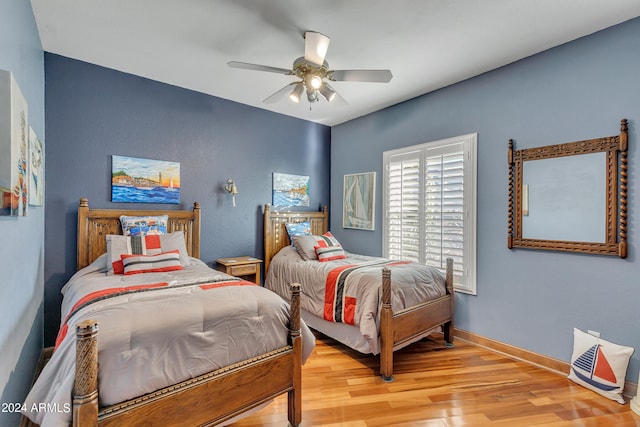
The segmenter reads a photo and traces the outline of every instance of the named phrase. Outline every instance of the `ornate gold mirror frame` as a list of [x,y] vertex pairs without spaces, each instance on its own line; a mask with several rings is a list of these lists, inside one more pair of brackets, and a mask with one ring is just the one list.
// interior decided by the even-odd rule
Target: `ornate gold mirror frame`
[[[619,135],[594,139],[519,150],[514,150],[514,141],[510,138],[508,152],[509,174],[508,227],[508,248],[524,248],[618,256],[624,259],[627,255],[627,181],[628,171],[627,156],[628,142],[627,119],[622,119]],[[600,207],[605,211],[605,238],[603,242],[578,241],[529,238],[523,236],[523,216],[528,215],[528,185],[523,186],[524,162],[605,152],[606,164],[605,206]],[[560,199],[564,194],[558,194]]]

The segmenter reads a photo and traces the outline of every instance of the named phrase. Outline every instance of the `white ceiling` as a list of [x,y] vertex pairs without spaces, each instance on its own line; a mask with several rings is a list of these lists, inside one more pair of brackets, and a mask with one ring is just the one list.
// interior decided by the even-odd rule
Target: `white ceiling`
[[[45,51],[291,116],[328,125],[335,125],[463,80],[640,15],[640,0],[336,0],[311,1],[293,0],[31,0],[42,44]],[[285,98],[277,104],[266,104],[261,101],[296,78],[292,76],[230,68],[225,64],[232,60],[290,69],[294,60],[304,54],[303,33],[308,30],[329,35],[331,42],[326,59],[332,69],[390,69],[394,75],[390,83],[335,82],[331,84],[349,104],[340,106],[321,101],[311,105],[304,99],[297,105]]]

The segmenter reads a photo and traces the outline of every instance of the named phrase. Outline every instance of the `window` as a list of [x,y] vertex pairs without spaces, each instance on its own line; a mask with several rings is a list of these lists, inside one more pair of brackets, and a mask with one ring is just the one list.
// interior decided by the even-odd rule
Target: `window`
[[476,295],[476,162],[477,133],[389,151],[383,153],[383,207],[384,211],[383,228],[383,257],[413,261],[436,267],[444,271],[446,267],[446,259],[450,257],[454,259],[454,289],[462,292]]

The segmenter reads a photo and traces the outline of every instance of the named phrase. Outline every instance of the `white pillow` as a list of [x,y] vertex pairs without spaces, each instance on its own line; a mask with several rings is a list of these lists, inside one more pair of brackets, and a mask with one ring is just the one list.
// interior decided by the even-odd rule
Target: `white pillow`
[[623,404],[625,403],[622,393],[624,388],[626,373],[630,358],[635,348],[618,345],[599,338],[574,328],[574,344],[569,375],[569,379],[605,397]]
[[315,251],[315,246],[318,245],[317,236],[309,235],[299,235],[297,236],[293,236],[291,241],[296,251],[300,256],[305,261],[318,259],[317,255]]
[[185,237],[184,232],[179,231],[160,236],[162,252],[166,252],[174,250],[179,250],[179,256],[180,262],[183,267],[188,267],[190,264],[190,262],[186,246]]

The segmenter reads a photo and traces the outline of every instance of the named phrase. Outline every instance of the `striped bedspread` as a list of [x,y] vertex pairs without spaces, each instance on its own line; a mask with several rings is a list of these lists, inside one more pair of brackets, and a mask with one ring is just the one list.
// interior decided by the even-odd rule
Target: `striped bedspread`
[[[409,264],[409,262],[397,261],[382,260],[378,261],[368,261],[357,264],[349,264],[337,267],[329,271],[326,278],[325,285],[324,319],[333,322],[340,322],[355,325],[355,315],[359,297],[358,292],[362,293],[377,286],[375,280],[381,280],[381,269],[385,267],[389,268],[396,266]],[[370,277],[370,273],[374,274],[372,283],[362,285],[359,281],[363,276]]]
[[[201,261],[191,258],[191,265],[179,271],[130,275],[106,275],[106,259],[100,258],[77,274],[63,288],[62,322],[55,351],[25,401],[25,408],[32,408],[34,403],[44,402],[62,407],[70,405],[75,373],[75,335],[72,328],[81,321],[91,319],[98,322],[99,402],[101,406],[112,405],[268,352],[287,345],[289,328],[289,306],[286,301],[267,289],[211,269]],[[24,414],[42,426],[69,425],[71,413],[62,412],[36,412]],[[302,323],[303,361],[311,354],[316,340],[306,325]]]
[[398,311],[446,295],[445,278],[437,269],[414,263],[350,254],[344,259],[325,262],[303,260],[291,246],[282,249],[271,261],[265,282],[265,287],[288,299],[290,294],[288,287],[290,283],[301,283],[301,308],[311,314],[327,321],[343,323],[356,326],[369,343],[372,353],[376,355],[379,351],[379,317],[381,301],[382,268],[387,267],[391,269],[392,291],[392,309]]

